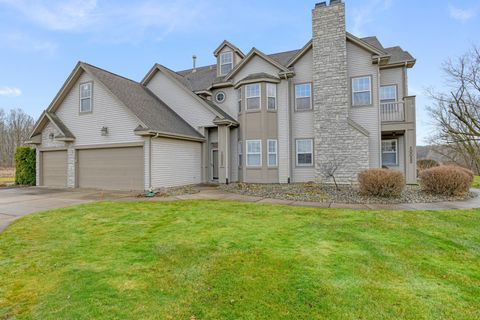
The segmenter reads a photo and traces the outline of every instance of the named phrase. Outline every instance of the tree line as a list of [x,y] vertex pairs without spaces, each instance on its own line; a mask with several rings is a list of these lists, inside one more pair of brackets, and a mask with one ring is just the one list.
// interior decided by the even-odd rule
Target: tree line
[[11,110],[7,112],[0,108],[0,167],[14,167],[14,154],[17,147],[25,144],[34,125],[34,119],[19,108]]

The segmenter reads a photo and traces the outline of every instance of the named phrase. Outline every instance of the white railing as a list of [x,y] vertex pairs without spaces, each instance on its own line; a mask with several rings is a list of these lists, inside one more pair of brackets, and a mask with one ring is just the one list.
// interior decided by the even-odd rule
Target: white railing
[[389,103],[382,103],[380,104],[381,110],[381,118],[382,122],[386,122],[405,121],[405,112],[404,103],[402,102],[391,102]]

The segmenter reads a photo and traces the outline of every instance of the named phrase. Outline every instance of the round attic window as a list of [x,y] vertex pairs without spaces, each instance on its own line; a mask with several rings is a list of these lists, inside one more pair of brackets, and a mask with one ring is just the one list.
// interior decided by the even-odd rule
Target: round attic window
[[224,92],[220,91],[216,93],[215,98],[216,102],[221,103],[223,103],[224,102],[226,98],[226,94]]

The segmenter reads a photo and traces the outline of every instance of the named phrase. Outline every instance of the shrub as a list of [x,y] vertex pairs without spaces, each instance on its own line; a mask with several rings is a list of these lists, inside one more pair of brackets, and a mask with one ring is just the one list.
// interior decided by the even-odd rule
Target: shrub
[[439,164],[436,160],[430,159],[423,159],[417,161],[417,167],[419,171],[425,170],[430,168],[439,166]]
[[15,183],[19,185],[35,185],[36,179],[36,150],[29,147],[21,146],[23,147],[17,147],[15,154],[15,162],[16,168]]
[[420,172],[420,184],[423,190],[430,193],[447,196],[461,196],[467,194],[473,181],[474,177],[473,173],[469,170],[458,166],[439,166],[432,168]]
[[396,197],[400,196],[405,187],[405,179],[402,173],[398,171],[386,169],[370,169],[361,172],[358,177],[358,179],[360,186],[360,193],[364,195],[370,196],[389,197]]

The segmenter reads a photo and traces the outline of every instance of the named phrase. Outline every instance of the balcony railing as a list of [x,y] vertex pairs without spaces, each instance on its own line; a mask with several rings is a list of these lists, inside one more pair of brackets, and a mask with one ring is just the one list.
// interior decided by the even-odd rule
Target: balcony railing
[[389,103],[382,103],[380,104],[381,110],[381,121],[384,122],[400,122],[405,121],[405,112],[404,103],[402,102],[391,102]]

